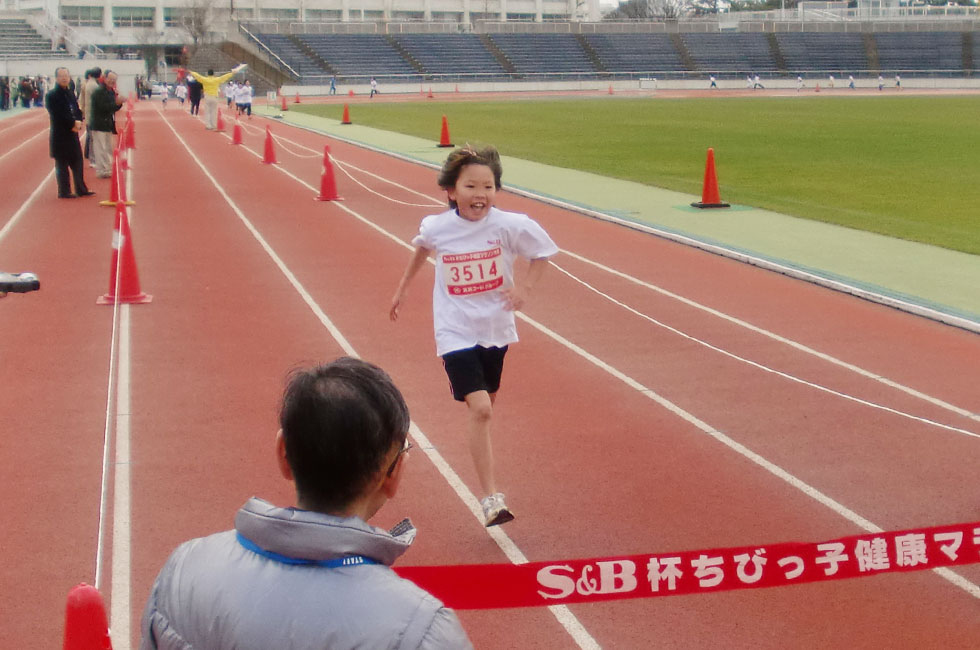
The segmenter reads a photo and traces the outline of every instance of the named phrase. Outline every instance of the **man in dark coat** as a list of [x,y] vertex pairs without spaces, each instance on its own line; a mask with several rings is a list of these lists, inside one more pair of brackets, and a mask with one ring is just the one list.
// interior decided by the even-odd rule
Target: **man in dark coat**
[[[60,67],[56,71],[57,85],[45,96],[45,103],[50,119],[50,155],[55,161],[55,166],[59,198],[74,198],[95,194],[86,187],[83,175],[83,161],[79,135],[82,124],[82,117],[75,96],[69,89],[71,78],[68,68]],[[74,181],[76,193],[72,195],[69,174],[69,168]]]
[[110,178],[112,167],[113,134],[117,133],[115,123],[115,113],[121,109],[124,102],[122,97],[118,95],[116,87],[117,77],[115,72],[105,70],[103,83],[91,92],[90,100],[88,129],[92,137],[91,158],[99,178]]
[[190,102],[190,113],[193,115],[198,115],[201,100],[203,93],[203,86],[195,79],[188,74],[187,81],[187,85]]

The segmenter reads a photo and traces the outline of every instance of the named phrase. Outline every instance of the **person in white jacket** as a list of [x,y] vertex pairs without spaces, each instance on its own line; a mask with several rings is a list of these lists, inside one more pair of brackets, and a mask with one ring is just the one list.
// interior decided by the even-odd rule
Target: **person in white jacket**
[[170,556],[155,582],[142,619],[141,649],[278,650],[368,648],[444,649],[472,647],[454,612],[428,593],[394,573],[389,566],[410,547],[417,531],[406,518],[389,533],[366,523],[396,493],[404,475],[410,418],[404,399],[387,374],[377,366],[352,358],[341,358],[331,363],[294,373],[285,389],[276,439],[276,459],[282,475],[296,483],[296,508],[280,508],[254,497],[236,513],[235,529],[184,543]]

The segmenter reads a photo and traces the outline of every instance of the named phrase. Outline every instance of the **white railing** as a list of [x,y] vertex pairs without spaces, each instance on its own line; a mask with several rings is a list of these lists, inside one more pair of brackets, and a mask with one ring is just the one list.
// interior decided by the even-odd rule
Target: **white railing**
[[287,70],[292,74],[294,78],[299,79],[301,75],[286,62],[260,40],[243,24],[239,21],[238,25],[240,32],[244,34],[255,44],[272,59],[278,62],[281,67]]

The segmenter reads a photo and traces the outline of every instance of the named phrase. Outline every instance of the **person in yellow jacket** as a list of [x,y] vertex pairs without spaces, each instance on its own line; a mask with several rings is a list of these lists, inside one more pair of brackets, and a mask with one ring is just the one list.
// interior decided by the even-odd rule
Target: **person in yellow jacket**
[[242,63],[223,75],[215,76],[212,68],[208,70],[207,77],[196,72],[188,70],[189,74],[202,85],[205,105],[205,116],[206,128],[213,131],[217,125],[218,94],[220,86],[230,79],[233,75],[245,68],[248,64]]

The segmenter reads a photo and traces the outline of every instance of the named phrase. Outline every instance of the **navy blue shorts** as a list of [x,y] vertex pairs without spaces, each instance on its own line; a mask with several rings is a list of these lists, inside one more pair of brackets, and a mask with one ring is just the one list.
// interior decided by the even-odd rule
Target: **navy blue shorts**
[[444,367],[449,378],[453,396],[456,401],[465,401],[466,395],[483,389],[492,394],[499,390],[503,366],[503,362],[508,346],[487,348],[480,346],[451,352],[442,356]]

